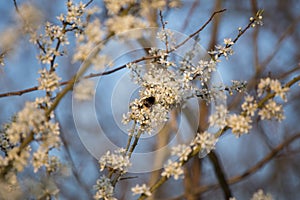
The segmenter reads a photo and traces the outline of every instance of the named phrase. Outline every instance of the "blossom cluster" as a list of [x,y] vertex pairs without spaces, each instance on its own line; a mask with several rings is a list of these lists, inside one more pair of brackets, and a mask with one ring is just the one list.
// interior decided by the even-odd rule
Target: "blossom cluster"
[[[265,98],[273,92],[274,96],[280,97],[283,101],[287,102],[287,93],[290,88],[282,86],[280,82],[276,79],[272,79],[268,77],[269,78],[261,79],[257,88],[257,94],[258,99],[256,99],[252,96],[248,94],[245,96],[244,101],[241,105],[242,110],[241,114],[230,114],[226,107],[224,105],[220,105],[216,106],[215,111],[209,118],[210,126],[218,126],[219,128],[223,128],[226,126],[231,128],[232,133],[238,137],[243,134],[249,132],[252,127],[251,123],[253,118],[257,114],[261,120],[268,120],[275,119],[279,121],[283,120],[285,117],[283,111],[283,106],[275,101],[276,100],[272,98],[259,105],[258,100]],[[232,88],[237,91],[240,92],[243,86],[234,82],[231,88],[226,87],[225,90],[228,90],[232,95]]]
[[114,189],[110,181],[110,179],[103,175],[98,179],[94,188],[96,190],[96,194],[94,195],[94,199],[98,200],[102,199],[107,200],[117,200],[117,199],[113,197],[113,189]]
[[53,148],[57,148],[60,146],[59,129],[58,123],[53,122],[47,119],[44,110],[40,109],[35,102],[26,102],[24,109],[17,113],[15,117],[11,123],[6,125],[6,130],[5,130],[7,139],[5,145],[11,148],[5,148],[7,156],[5,157],[0,156],[1,164],[0,162],[1,171],[10,166],[10,170],[15,169],[18,171],[23,171],[24,167],[28,164],[28,160],[30,156],[31,149],[23,145],[24,141],[28,140],[28,138],[32,138],[32,139],[39,143],[39,147],[34,153],[31,161],[35,172],[44,165],[49,172],[55,171],[59,165],[57,157],[53,156],[49,156],[49,151]]
[[61,79],[62,78],[58,77],[55,71],[47,71],[45,68],[39,71],[40,75],[40,78],[38,79],[39,85],[39,89],[41,90],[45,90],[47,92],[52,92],[59,88],[59,82]]
[[[196,49],[187,52],[178,64],[168,59],[168,54],[166,50],[151,48],[149,51],[149,55],[153,57],[152,61],[148,63],[146,69],[142,64],[130,63],[126,66],[131,70],[133,82],[134,81],[142,87],[139,92],[140,98],[130,103],[130,111],[123,118],[123,122],[126,124],[133,120],[143,132],[151,133],[153,129],[167,120],[169,111],[175,107],[183,104],[188,99],[192,97],[199,97],[208,102],[220,98],[219,91],[208,88],[209,82],[213,72],[216,70],[216,65],[218,61],[214,59],[207,60],[201,59],[195,64],[189,61],[192,60],[197,53]],[[168,39],[170,45],[170,40],[172,40],[172,35],[168,34],[168,37],[166,37],[167,32],[165,30],[162,38],[158,34],[158,38],[164,42]],[[194,85],[194,81],[199,81],[203,87],[201,88]],[[151,105],[148,103],[151,98]],[[232,40],[228,39],[227,42]]]
[[162,173],[161,172],[161,176],[165,176],[168,178],[172,176],[176,180],[180,178],[183,178],[183,172],[184,172],[182,168],[183,163],[186,162],[191,154],[192,153],[196,151],[199,152],[199,156],[201,156],[201,154],[207,154],[216,147],[215,146],[215,145],[218,139],[212,134],[206,131],[202,133],[198,133],[194,139],[193,139],[189,145],[184,144],[180,144],[172,148],[171,155],[176,155],[179,159],[173,162],[170,158],[167,163],[167,164],[164,165],[164,169]]
[[251,199],[252,200],[271,200],[273,199],[271,195],[272,194],[267,193],[263,193],[265,192],[261,189],[258,190],[258,191],[254,193]]
[[124,174],[131,165],[131,161],[130,163],[129,157],[124,155],[125,151],[125,149],[119,149],[112,153],[109,151],[107,151],[105,155],[104,155],[99,159],[100,169],[102,171],[106,168],[113,171],[118,171]]
[[262,97],[264,93],[274,92],[276,96],[279,96],[283,101],[287,101],[286,93],[290,90],[289,89],[288,87],[283,87],[279,81],[279,80],[269,78],[268,76],[267,78],[263,79],[261,79],[258,85],[257,92],[259,97]]
[[224,56],[227,60],[229,56],[233,54],[233,49],[231,47],[234,43],[231,38],[225,38],[224,40],[224,44],[225,46],[220,45],[216,45],[215,48],[216,49],[209,52],[213,57],[216,61],[217,60],[222,56]]
[[140,84],[142,88],[139,93],[140,93],[140,98],[135,100],[130,103],[130,110],[124,118],[122,122],[126,123],[133,121],[139,124],[142,131],[146,132],[151,133],[155,127],[166,121],[168,112],[177,105],[183,102],[185,94],[185,90],[188,88],[182,83],[182,77],[178,74],[170,69],[166,64],[160,64],[150,63],[147,71],[141,71],[142,66],[135,64],[129,64],[128,68],[132,70],[134,79],[136,83]]
[[[262,97],[271,93],[272,91],[276,96],[280,97],[284,102],[288,101],[286,95],[290,88],[282,86],[280,82],[278,80],[267,77],[268,78],[262,79],[261,79],[257,89],[258,97]],[[284,115],[282,105],[276,102],[275,99],[269,99],[262,107],[259,111],[258,114],[262,120],[267,119],[269,120],[274,118],[275,119],[279,121],[283,120],[285,118]]]
[[141,185],[136,185],[135,187],[131,188],[131,192],[132,191],[134,195],[143,194],[147,195],[145,196],[150,196],[153,194],[150,192],[150,188],[147,186],[145,185],[147,184],[142,184],[144,185],[139,186]]
[[[259,189],[258,191],[254,193],[250,200],[273,200],[272,196],[270,195],[272,194],[267,193],[266,195],[262,189]],[[228,200],[238,200],[236,199],[238,198],[232,197]]]

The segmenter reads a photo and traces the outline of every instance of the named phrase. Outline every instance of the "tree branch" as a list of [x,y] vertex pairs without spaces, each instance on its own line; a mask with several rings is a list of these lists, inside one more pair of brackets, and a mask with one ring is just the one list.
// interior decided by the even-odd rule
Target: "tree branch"
[[[228,179],[228,184],[234,184],[239,182],[243,180],[247,177],[256,172],[260,169],[270,161],[281,151],[291,143],[297,139],[300,138],[300,133],[297,133],[286,140],[273,149],[273,150],[262,159],[253,166],[247,170],[243,173],[239,175],[234,176]],[[197,196],[210,190],[218,188],[221,185],[217,184],[211,184],[207,185],[201,186],[195,189],[194,194],[195,195]],[[184,194],[181,195],[176,197],[171,200],[179,200],[183,198],[184,196]]]
[[[224,10],[221,10],[214,12],[211,16],[202,27],[197,30],[197,31],[193,33],[187,38],[176,46],[175,48],[170,50],[169,52],[175,51],[176,49],[185,44],[185,43],[196,35],[204,29],[210,22],[214,17],[217,14],[225,11],[227,9],[222,9]],[[26,93],[27,93],[39,90],[37,85],[33,87],[22,90],[10,92],[8,92],[0,94],[0,98],[11,96],[20,96]],[[124,69],[128,63],[111,70],[103,72],[97,73],[92,73],[88,75],[83,77],[85,79],[102,76],[111,74],[120,70]],[[129,63],[138,63],[142,61],[153,59],[160,57],[161,56],[144,56]],[[68,84],[74,80],[71,79],[67,81],[65,81],[60,83],[60,86]],[[107,40],[110,36],[108,36]]]
[[224,170],[223,170],[220,162],[215,152],[213,151],[211,151],[208,155],[208,157],[210,160],[214,168],[214,171],[216,175],[221,188],[222,188],[224,195],[225,199],[230,199],[232,196],[233,198],[232,193],[229,187],[229,185],[226,179]]
[[175,50],[182,46],[183,45],[192,38],[201,32],[212,20],[215,16],[216,15],[218,14],[226,11],[226,9],[221,9],[223,10],[215,11],[205,23],[204,25],[203,25],[196,31],[190,35],[183,41],[177,45],[171,50],[170,51],[170,52]]

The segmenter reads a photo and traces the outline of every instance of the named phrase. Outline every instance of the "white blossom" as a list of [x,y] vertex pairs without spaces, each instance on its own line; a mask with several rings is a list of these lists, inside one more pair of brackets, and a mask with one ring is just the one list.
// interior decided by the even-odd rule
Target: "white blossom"
[[175,47],[176,45],[176,41],[174,37],[174,33],[171,30],[167,29],[164,29],[160,30],[157,34],[157,38],[161,41],[166,44],[168,44],[168,48],[170,49],[171,47],[171,49]]
[[283,108],[282,105],[276,103],[274,100],[271,99],[259,110],[258,115],[260,116],[262,120],[266,119],[270,120],[270,119],[274,118],[279,121],[283,120],[285,117],[283,112]]
[[151,196],[153,194],[150,192],[150,188],[144,184],[140,186],[137,184],[135,187],[131,188],[131,190],[133,193],[133,195],[136,195],[143,194],[147,196]]
[[246,114],[248,116],[254,116],[255,112],[256,111],[258,106],[253,96],[247,95],[245,98],[245,100],[243,104],[241,105],[242,109]]
[[[58,123],[54,123],[50,121],[46,118],[44,110],[37,108],[38,105],[34,102],[27,102],[22,110],[17,113],[15,119],[12,123],[8,125],[6,132],[10,143],[16,145],[20,145],[23,140],[27,140],[30,136],[39,143],[39,150],[33,153],[32,163],[34,168],[35,173],[42,165],[48,166],[48,153],[53,147],[58,148],[60,145],[59,128]],[[24,166],[27,165],[27,161],[30,155],[28,148],[20,147],[17,146],[9,150],[7,159],[6,164],[8,164],[7,161],[13,161],[13,167],[17,169],[18,171],[22,171]]]
[[101,55],[97,54],[93,59],[92,57],[92,63],[94,67],[95,70],[100,70],[106,68],[104,67],[109,67],[113,66],[113,62],[109,56],[105,55]]
[[262,191],[264,190],[259,189],[256,193],[254,193],[251,199],[252,200],[271,200],[273,199],[271,195],[272,194],[266,194]]
[[85,5],[81,2],[78,3],[80,4],[74,4],[72,0],[67,2],[68,11],[66,16],[63,17],[65,17],[65,21],[71,24],[73,24],[74,28],[76,26],[81,26],[82,24],[81,16],[84,14]]
[[187,161],[189,155],[192,151],[192,148],[189,146],[184,144],[180,144],[174,147],[172,147],[171,154],[171,155],[175,155],[178,156],[180,161]]
[[250,26],[254,28],[257,24],[258,25],[262,26],[263,24],[262,18],[263,20],[262,13],[264,12],[261,11],[259,11],[257,12],[255,17],[250,17],[249,19],[252,23],[254,20],[254,23]]
[[9,27],[0,32],[0,47],[1,51],[6,51],[10,50],[14,48],[16,43],[19,39],[21,35],[19,31],[18,31],[16,27]]
[[161,176],[166,176],[168,178],[172,176],[173,176],[175,180],[178,180],[179,178],[183,178],[183,174],[184,172],[180,163],[175,161],[175,162],[171,160],[168,160],[168,163],[164,165],[164,170],[161,174]]
[[12,161],[12,165],[14,169],[15,169],[19,172],[23,171],[23,170],[28,163],[28,158],[29,160],[30,154],[29,149],[24,149],[20,151],[20,149],[19,147],[15,147],[9,151],[7,159],[10,161]]
[[215,125],[219,127],[220,128],[222,128],[226,126],[227,124],[226,117],[227,119],[228,112],[227,108],[222,104],[215,107],[215,112],[211,115],[209,117],[209,122],[210,126],[214,126]]
[[252,122],[251,118],[247,116],[240,115],[234,114],[230,115],[229,116],[227,119],[228,128],[229,126],[232,130],[232,133],[236,135],[238,137],[243,134],[248,133],[252,127],[250,123]]
[[[186,91],[190,90],[186,86],[186,85],[178,81],[181,77],[177,74],[166,67],[153,64],[149,64],[148,71],[145,73],[140,70],[139,65],[131,64],[127,66],[133,71],[132,76],[136,83],[140,84],[142,87],[140,91],[140,98],[135,100],[130,103],[130,110],[124,118],[122,122],[127,123],[131,120],[137,122],[143,131],[150,133],[158,126],[167,121],[168,117],[168,112],[173,108],[182,103],[185,99]],[[149,103],[149,99],[151,99],[151,103]]]
[[60,130],[59,125],[60,124],[49,121],[45,121],[39,128],[39,132],[40,133],[36,134],[36,140],[41,141],[43,142],[39,144],[42,149],[47,150],[54,147],[58,148],[61,144],[60,137]]
[[106,200],[117,200],[117,199],[113,197],[114,188],[111,183],[110,181],[107,177],[103,175],[97,181],[95,186],[94,184],[94,189],[96,190],[96,194],[94,195],[94,199],[97,200],[103,199]]
[[24,138],[32,132],[37,133],[40,131],[40,126],[42,126],[42,122],[46,121],[45,115],[43,110],[36,108],[36,105],[32,102],[26,102],[26,103],[23,109],[17,113],[15,121],[11,123],[7,131],[8,137],[11,143],[16,144],[20,142],[21,138]]
[[48,161],[45,167],[46,167],[48,173],[54,172],[61,168],[62,165],[59,158],[56,156],[49,156]]
[[48,161],[48,152],[44,151],[40,149],[37,150],[37,151],[33,153],[32,164],[34,168],[34,172],[36,173],[37,172],[40,167],[41,169],[41,167],[46,165]]
[[282,100],[287,101],[286,97],[286,93],[290,90],[289,89],[288,87],[282,87],[282,86],[278,79],[277,81],[275,78],[275,80],[268,77],[264,79],[261,79],[259,85],[258,83],[258,88],[257,90],[258,96],[262,96],[262,95],[265,91],[268,92],[272,91],[275,92],[275,95],[280,97]]
[[282,87],[281,83],[277,80],[271,80],[270,85],[270,89],[276,93],[276,96],[280,96],[279,97],[286,102],[287,101],[286,94],[289,90],[289,88],[287,87]]
[[206,131],[202,133],[197,133],[196,137],[194,139],[191,143],[192,147],[193,145],[193,150],[200,148],[201,152],[203,152],[207,154],[212,150],[215,149],[215,146],[218,140],[214,135]]
[[44,91],[50,92],[55,91],[59,86],[59,81],[62,79],[58,76],[57,75],[55,71],[53,71],[51,72],[44,68],[45,69],[39,70],[40,76],[40,78],[38,78],[39,85],[39,89],[42,90],[46,90]]
[[124,152],[123,149],[119,149],[121,150],[116,150],[115,153],[111,153],[110,151],[107,151],[105,155],[101,156],[101,157],[99,160],[100,167],[100,171],[102,171],[106,168],[111,169],[115,171],[119,171],[124,174],[131,165],[131,163],[128,156],[124,156]]
[[232,39],[224,39],[224,42],[225,46],[220,45],[216,45],[215,48],[215,50],[211,51],[209,51],[209,55],[210,54],[215,57],[213,58],[217,61],[220,56],[224,56],[227,60],[230,54],[231,56],[233,53],[233,48],[232,50],[231,46],[233,42],[230,40]]
[[89,23],[85,29],[85,36],[88,38],[86,39],[96,43],[99,43],[102,39],[104,33],[103,32],[101,29],[101,24],[99,19],[95,19],[95,20]]
[[224,40],[224,44],[227,45],[233,45],[234,43],[231,38],[225,38]]

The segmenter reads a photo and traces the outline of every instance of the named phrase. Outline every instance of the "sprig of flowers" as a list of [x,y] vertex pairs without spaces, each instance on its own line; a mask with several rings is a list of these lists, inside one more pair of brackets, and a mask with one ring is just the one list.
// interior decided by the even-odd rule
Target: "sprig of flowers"
[[150,192],[150,188],[147,186],[146,185],[146,184],[141,185],[141,186],[137,184],[135,187],[131,188],[131,190],[133,193],[133,195],[143,194],[149,197],[150,196],[153,194]]
[[267,193],[266,195],[262,189],[259,189],[258,191],[254,193],[251,199],[252,200],[271,200],[274,198],[272,198],[271,194]]
[[109,152],[111,151],[107,151],[105,155],[102,156],[99,160],[100,167],[100,171],[102,171],[106,168],[107,168],[112,171],[118,171],[122,173],[122,174],[127,172],[128,167],[132,166],[131,165],[131,163],[129,159],[129,156],[124,156],[125,150],[126,149],[119,149],[114,151],[116,152],[114,153]]
[[8,124],[6,130],[7,138],[10,144],[11,148],[7,150],[7,157],[0,156],[2,161],[0,167],[0,171],[3,173],[7,173],[8,166],[11,170],[15,169],[18,171],[23,171],[24,167],[27,165],[31,150],[27,147],[23,145],[23,141],[31,138],[39,143],[40,147],[34,154],[32,161],[34,168],[35,173],[40,167],[45,166],[50,171],[54,171],[56,170],[49,167],[54,165],[49,164],[54,160],[51,158],[48,159],[48,153],[52,148],[56,148],[60,147],[59,128],[58,124],[51,121],[46,118],[44,110],[38,108],[38,105],[34,102],[27,102],[22,110],[16,114],[14,121],[10,124]]
[[96,194],[94,195],[94,199],[97,200],[103,199],[106,200],[117,200],[117,199],[113,197],[114,189],[110,181],[110,179],[103,175],[98,179],[94,188],[96,190]]

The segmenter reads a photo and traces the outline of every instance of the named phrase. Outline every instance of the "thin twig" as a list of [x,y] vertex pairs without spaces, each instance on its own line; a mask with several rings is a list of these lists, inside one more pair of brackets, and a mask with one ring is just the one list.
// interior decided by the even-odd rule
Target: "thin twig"
[[[130,148],[128,154],[128,156],[130,159],[133,152],[137,145],[141,135],[143,133],[140,129],[135,136],[133,143]],[[121,175],[121,172],[118,172],[114,178],[112,182],[113,187],[117,182],[119,179]]]
[[166,40],[165,43],[165,47],[166,49],[165,50],[167,54],[169,52],[168,37],[167,33],[165,32],[165,28],[166,22],[165,24],[163,17],[161,9],[159,12],[160,20],[162,25],[163,33],[164,33],[166,37],[165,40]]
[[221,9],[223,10],[215,11],[205,23],[205,24],[201,26],[198,30],[188,36],[188,38],[187,38],[183,41],[174,47],[171,51],[173,51],[177,49],[183,45],[192,38],[201,32],[212,20],[215,16],[216,15],[218,14],[226,11],[226,9]]
[[[33,87],[22,90],[10,92],[8,92],[0,94],[0,98],[4,97],[15,96],[20,96],[26,93],[27,93],[39,90],[37,85]],[[108,71],[97,73],[91,73],[88,75],[81,77],[84,79],[88,79],[90,78],[102,76],[111,74],[125,68],[126,68],[127,63],[123,65],[118,67],[114,69]],[[160,56],[146,56],[148,57],[143,57],[139,59],[135,60],[129,63],[136,63],[147,60],[157,58]],[[74,80],[70,79],[71,80],[60,82],[59,85],[61,86],[66,85],[72,82],[73,83],[75,83]],[[80,80],[76,80],[77,83]]]
[[85,8],[89,6],[93,1],[94,0],[91,0],[85,4],[84,7]]
[[14,5],[16,12],[20,15],[21,15],[19,10],[18,5],[16,1],[17,0],[13,0]]

